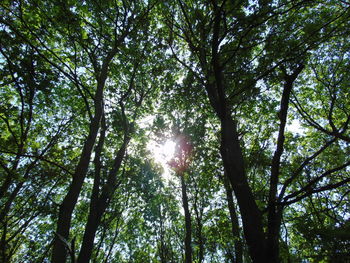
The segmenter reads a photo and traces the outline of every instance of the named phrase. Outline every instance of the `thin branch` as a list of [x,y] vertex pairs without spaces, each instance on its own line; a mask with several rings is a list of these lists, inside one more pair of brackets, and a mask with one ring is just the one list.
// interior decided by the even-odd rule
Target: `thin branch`
[[305,167],[314,159],[318,156],[327,148],[334,142],[336,141],[336,138],[333,138],[333,139],[327,142],[317,151],[312,155],[304,160],[304,161],[292,174],[284,183],[280,193],[279,195],[278,202],[280,202],[281,201],[283,197],[287,187],[297,178]]
[[350,177],[339,182],[332,184],[327,185],[316,189],[311,189],[307,191],[302,195],[291,200],[282,202],[282,203],[284,206],[292,204],[297,202],[315,193],[317,193],[331,190],[336,189],[346,184],[350,183]]
[[[335,168],[328,170],[319,176],[315,178],[310,182],[299,190],[289,195],[284,198],[282,203],[285,204],[293,203],[309,195],[314,193],[332,189],[337,187],[350,181],[350,178],[344,180],[338,183],[324,186],[317,189],[314,189],[315,184],[325,177],[330,175],[336,172],[340,171],[344,169],[350,165],[350,161],[349,161],[344,164]],[[296,197],[293,201],[287,201],[292,198],[293,198]],[[303,194],[301,196],[297,197],[297,196],[301,194]]]

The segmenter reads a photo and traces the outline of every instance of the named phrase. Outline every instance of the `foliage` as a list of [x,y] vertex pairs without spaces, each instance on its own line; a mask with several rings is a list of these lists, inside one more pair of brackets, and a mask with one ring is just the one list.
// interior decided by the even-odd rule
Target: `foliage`
[[[272,262],[345,262],[349,260],[350,104],[349,97],[350,76],[349,30],[350,4],[346,1],[230,1],[226,0],[206,1],[150,1],[3,0],[0,6],[0,262],[154,262],[169,263],[184,262],[186,242],[190,241],[193,262],[265,262],[270,255]],[[162,163],[154,157],[149,144],[161,145],[170,138],[176,145],[175,154]],[[253,243],[260,244],[264,259],[260,259]],[[66,253],[61,259],[54,255],[60,249]],[[183,194],[185,189],[188,208],[184,207]],[[252,233],[257,233],[255,242],[251,242]],[[190,236],[186,231],[190,222]]]

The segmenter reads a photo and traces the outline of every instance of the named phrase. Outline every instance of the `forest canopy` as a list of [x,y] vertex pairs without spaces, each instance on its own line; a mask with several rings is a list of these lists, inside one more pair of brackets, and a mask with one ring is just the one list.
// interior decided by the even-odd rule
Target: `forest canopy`
[[350,262],[350,2],[346,0],[202,0],[133,0],[1,0],[0,7],[0,262],[149,263],[205,263]]

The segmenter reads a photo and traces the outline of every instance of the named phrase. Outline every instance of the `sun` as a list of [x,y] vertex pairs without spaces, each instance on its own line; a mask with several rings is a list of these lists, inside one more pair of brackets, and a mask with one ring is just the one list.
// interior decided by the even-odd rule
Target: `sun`
[[167,161],[168,161],[173,158],[175,150],[176,143],[175,142],[171,140],[167,140],[164,144],[160,146],[160,153],[162,157],[163,158]]
[[147,147],[150,152],[152,153],[154,160],[158,163],[165,163],[165,164],[173,158],[175,150],[176,143],[169,139],[162,144],[160,144],[155,141],[150,141]]
[[160,144],[153,140],[148,143],[147,148],[150,151],[155,162],[161,165],[164,171],[162,175],[164,179],[169,179],[170,177],[170,168],[168,164],[168,163],[174,156],[176,144],[173,140],[169,139],[162,144]]

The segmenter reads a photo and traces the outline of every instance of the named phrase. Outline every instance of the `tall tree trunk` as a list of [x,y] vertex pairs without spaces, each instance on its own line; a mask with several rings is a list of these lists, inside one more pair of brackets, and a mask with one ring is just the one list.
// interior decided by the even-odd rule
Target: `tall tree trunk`
[[[227,25],[227,20],[224,3],[220,4],[216,1],[211,1],[212,13],[212,19],[209,27],[203,26],[201,32],[194,31],[188,18],[185,6],[180,1],[180,6],[183,13],[187,20],[183,30],[184,38],[187,42],[192,52],[192,55],[198,57],[202,73],[205,79],[200,79],[204,82],[209,101],[214,111],[221,123],[221,141],[220,150],[225,171],[237,200],[242,220],[244,236],[247,244],[250,256],[254,263],[265,262],[270,262],[267,258],[267,254],[273,251],[274,255],[278,254],[278,246],[273,245],[269,247],[265,232],[262,214],[257,205],[244,168],[244,161],[238,133],[236,120],[232,116],[232,107],[231,103],[227,101],[227,93],[225,76],[224,73],[227,56],[223,54],[223,41],[228,34]],[[268,237],[275,237],[273,233],[279,232],[279,226],[280,222],[275,201],[278,181],[278,172],[271,176],[271,186],[270,197],[268,206],[270,227],[267,228]],[[235,91],[238,99],[242,99],[239,90],[231,91],[230,95],[235,96]],[[278,243],[278,239],[273,239],[276,245]],[[196,74],[199,79],[201,74]],[[197,38],[201,40],[199,44]],[[206,29],[209,33],[205,33]]]
[[214,29],[218,26],[216,21],[214,26],[213,45],[213,52],[212,65],[215,82],[208,76],[206,88],[210,102],[218,117],[221,123],[221,141],[220,150],[225,171],[237,199],[238,204],[241,213],[243,226],[244,235],[248,246],[249,252],[254,263],[264,262],[265,254],[265,236],[263,228],[262,216],[261,212],[257,206],[244,169],[244,161],[236,124],[232,118],[231,113],[227,105],[222,68],[220,65],[218,50],[218,32]]
[[224,119],[221,120],[221,154],[223,159],[224,167],[233,189],[239,206],[242,218],[244,232],[249,251],[252,259],[254,263],[265,262],[265,237],[262,222],[262,215],[256,204],[244,170],[244,166],[243,157],[239,141],[236,125],[230,116],[227,115]]
[[183,205],[185,217],[185,263],[192,263],[192,256],[191,237],[191,217],[189,209],[187,193],[186,185],[184,177],[184,173],[179,174],[181,180],[182,198]]
[[291,75],[287,74],[285,69],[283,69],[285,76],[285,81],[282,95],[280,103],[280,107],[279,116],[280,121],[279,130],[276,149],[273,156],[271,167],[271,171],[269,191],[268,210],[267,250],[266,255],[268,262],[275,263],[279,263],[279,235],[283,208],[277,204],[277,189],[279,181],[280,169],[280,162],[284,149],[285,133],[285,129],[287,121],[287,117],[289,105],[290,95],[292,91],[293,85],[294,82],[304,67],[301,63],[294,71]]
[[228,205],[231,220],[231,224],[232,228],[231,227],[233,237],[234,239],[235,255],[234,260],[233,262],[238,263],[242,263],[243,261],[243,247],[242,240],[240,235],[238,218],[237,215],[235,207],[232,192],[232,188],[231,190],[230,184],[226,175],[224,177],[224,183]]
[[[237,199],[238,205],[241,213],[243,226],[244,236],[248,246],[249,253],[254,263],[265,262],[265,251],[266,245],[261,212],[257,206],[244,169],[244,161],[236,124],[234,120],[232,119],[231,114],[227,107],[223,83],[223,76],[220,70],[221,66],[214,66],[215,78],[215,83],[211,83],[208,77],[206,88],[209,100],[212,106],[221,122],[221,141],[220,150],[225,171]],[[219,63],[214,59],[213,64]]]
[[108,73],[108,68],[111,61],[117,52],[117,48],[115,46],[108,54],[104,60],[97,83],[97,87],[94,99],[95,112],[89,126],[89,133],[87,138],[84,143],[83,149],[77,166],[74,173],[73,178],[68,191],[61,205],[60,206],[56,232],[58,237],[55,238],[53,246],[52,259],[52,263],[65,263],[67,255],[66,245],[58,236],[68,241],[73,211],[76,204],[84,181],[87,173],[90,161],[92,150],[95,143],[98,132],[103,111],[103,92]]
[[[88,168],[92,149],[94,145],[98,130],[100,117],[99,114],[95,114],[95,116],[92,121],[90,125],[90,131],[87,139],[85,142],[81,156],[77,167],[74,174],[73,179],[70,186],[68,191],[60,207],[59,214],[56,233],[66,240],[68,240],[71,221],[73,210],[75,206],[83,184]],[[67,253],[66,249],[66,245],[58,238],[56,238],[53,246],[52,263],[62,263],[66,262]]]
[[[213,31],[211,45],[212,58],[210,64],[211,71],[207,72],[206,89],[209,100],[221,123],[221,143],[220,150],[225,171],[235,194],[242,217],[244,235],[248,246],[249,252],[254,263],[265,262],[265,234],[263,228],[262,215],[256,203],[245,172],[243,156],[236,124],[231,115],[231,111],[227,103],[224,77],[223,70],[220,59],[219,47],[220,43],[220,34],[222,18],[221,10],[214,0],[213,5],[215,16],[213,22]],[[206,67],[204,64],[204,72]]]
[[125,155],[127,145],[129,141],[129,137],[125,135],[124,141],[116,156],[111,170],[109,173],[106,184],[102,188],[101,194],[97,199],[95,195],[95,197],[91,199],[90,210],[87,223],[86,225],[82,244],[78,258],[77,263],[85,263],[89,262],[92,254],[94,242],[95,237],[97,229],[101,221],[103,215],[118,185],[116,178],[118,172],[120,168]]
[[204,249],[203,230],[203,225],[202,221],[203,217],[203,209],[202,205],[199,209],[198,205],[199,200],[199,191],[200,191],[197,184],[195,182],[195,191],[193,203],[193,207],[195,214],[195,218],[197,226],[196,229],[196,237],[199,249],[198,250],[198,254],[197,259],[198,263],[202,263],[204,259]]
[[165,229],[163,221],[163,217],[161,203],[159,206],[159,215],[160,215],[159,219],[160,227],[159,231],[160,239],[160,243],[158,246],[158,252],[160,259],[161,263],[167,263],[167,253],[165,237]]
[[199,249],[198,252],[198,263],[202,263],[204,259],[204,246],[203,237],[202,228],[203,230],[202,220],[201,216],[196,212],[197,216],[196,214],[197,227],[197,231],[196,231]]
[[[83,245],[87,240],[94,239],[93,233],[91,233],[91,229],[98,226],[99,222],[96,222],[101,208],[98,204],[99,191],[101,182],[101,171],[102,167],[101,162],[101,155],[105,139],[106,126],[105,119],[103,114],[101,121],[101,130],[99,140],[95,150],[95,156],[94,161],[95,171],[94,182],[90,202],[90,208],[89,212],[87,225],[85,226],[85,230],[83,240]],[[92,245],[91,247],[91,253],[92,251]]]
[[199,223],[198,226],[198,234],[197,232],[198,237],[199,241],[198,239],[199,244],[197,245],[199,245],[198,260],[199,263],[202,263],[204,259],[204,244],[203,239],[202,228],[203,228],[201,223]]

